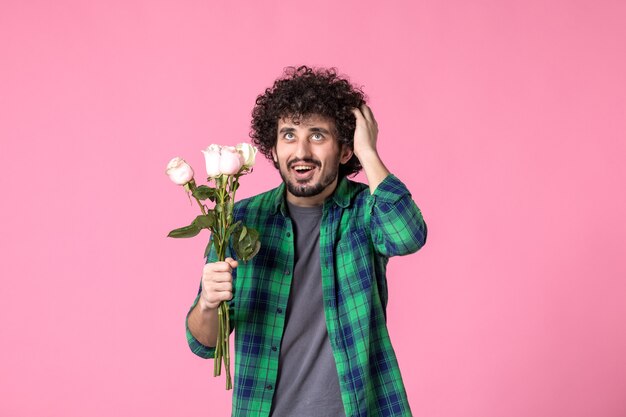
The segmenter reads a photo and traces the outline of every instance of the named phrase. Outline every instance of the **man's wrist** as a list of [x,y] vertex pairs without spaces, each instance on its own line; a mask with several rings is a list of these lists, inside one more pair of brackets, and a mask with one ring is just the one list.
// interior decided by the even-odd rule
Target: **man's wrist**
[[355,153],[357,157],[361,163],[361,165],[365,166],[369,161],[376,160],[380,160],[380,157],[376,149],[372,148],[368,148],[370,149],[361,150],[358,154]]

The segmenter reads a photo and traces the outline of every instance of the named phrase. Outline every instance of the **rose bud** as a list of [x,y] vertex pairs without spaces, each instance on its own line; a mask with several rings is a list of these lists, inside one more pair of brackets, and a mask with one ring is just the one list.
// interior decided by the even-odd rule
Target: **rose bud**
[[202,150],[205,158],[206,170],[208,177],[216,177],[221,174],[220,167],[220,145],[212,144],[204,150]]
[[179,157],[175,157],[169,162],[167,166],[166,173],[169,176],[170,180],[179,185],[185,185],[193,179],[194,173],[193,169],[183,159]]
[[243,159],[243,164],[245,169],[251,168],[255,163],[255,159],[257,151],[257,148],[247,143],[241,143],[236,145],[236,149],[241,155]]
[[241,169],[243,165],[243,159],[241,155],[235,147],[229,146],[225,146],[221,148],[220,162],[219,166],[221,174],[228,175],[233,175],[238,173]]

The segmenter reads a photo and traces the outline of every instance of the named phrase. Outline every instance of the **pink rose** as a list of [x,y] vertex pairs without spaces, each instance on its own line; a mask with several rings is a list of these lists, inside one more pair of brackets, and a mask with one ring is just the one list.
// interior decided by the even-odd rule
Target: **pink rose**
[[206,170],[208,177],[216,177],[221,174],[220,167],[220,146],[218,145],[212,144],[204,150],[202,150],[205,158]]
[[221,152],[219,164],[219,169],[222,174],[227,175],[233,175],[238,173],[241,169],[244,163],[243,159],[241,155],[235,147],[227,146],[221,147]]
[[185,185],[193,179],[194,173],[192,168],[183,159],[179,157],[174,157],[168,164],[166,170],[166,174],[169,176],[170,180],[179,185]]

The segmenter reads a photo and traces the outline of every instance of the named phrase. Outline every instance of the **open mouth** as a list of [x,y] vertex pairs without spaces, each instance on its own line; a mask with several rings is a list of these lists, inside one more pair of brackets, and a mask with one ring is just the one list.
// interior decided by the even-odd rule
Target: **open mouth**
[[296,178],[296,179],[301,180],[306,180],[311,178],[314,174],[316,168],[316,165],[308,163],[298,163],[291,164],[291,170]]

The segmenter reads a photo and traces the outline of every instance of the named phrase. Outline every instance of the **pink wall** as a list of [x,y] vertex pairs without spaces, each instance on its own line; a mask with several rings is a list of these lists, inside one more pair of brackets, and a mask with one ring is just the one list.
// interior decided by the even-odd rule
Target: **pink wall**
[[[626,416],[626,170],[624,166],[626,151],[626,4],[622,1],[527,1],[369,2],[139,1],[2,1],[0,8],[0,183],[1,187],[0,406],[1,416],[131,416],[229,415],[231,393],[223,390],[223,379],[213,379],[211,363],[192,356],[185,343],[183,321],[200,279],[204,239],[174,241],[164,235],[196,214],[180,189],[169,183],[163,172],[168,159],[179,154],[202,171],[201,149],[212,142],[233,144],[247,139],[249,116],[255,97],[289,64],[336,66],[365,88],[381,127],[380,152],[391,169],[409,185],[429,224],[429,243],[419,254],[391,260],[389,325],[415,415],[437,417]],[[278,184],[279,176],[262,160],[255,174],[245,179],[240,195],[248,196]]]

